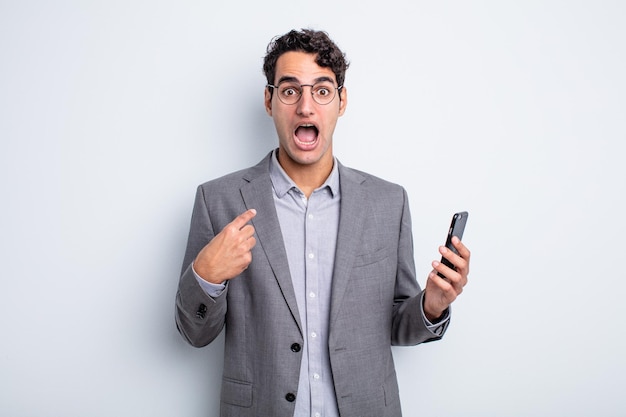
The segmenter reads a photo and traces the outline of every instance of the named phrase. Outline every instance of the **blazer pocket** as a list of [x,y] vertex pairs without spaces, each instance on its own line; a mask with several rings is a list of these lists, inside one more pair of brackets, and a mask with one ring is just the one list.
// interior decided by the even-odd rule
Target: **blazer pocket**
[[389,257],[389,250],[386,248],[382,248],[372,253],[370,253],[359,255],[357,255],[355,260],[354,267],[360,267],[365,266],[376,263]]
[[250,383],[223,378],[222,387],[221,398],[224,403],[242,407],[252,407],[252,384]]

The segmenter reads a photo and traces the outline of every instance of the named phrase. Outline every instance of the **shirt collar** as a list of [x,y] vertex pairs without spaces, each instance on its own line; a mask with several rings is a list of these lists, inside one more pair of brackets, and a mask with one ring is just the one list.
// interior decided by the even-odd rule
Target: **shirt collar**
[[[281,166],[277,159],[278,149],[275,149],[272,153],[269,170],[270,176],[274,190],[278,198],[282,198],[291,188],[299,189],[292,179],[287,174]],[[339,177],[338,162],[336,158],[333,158],[333,167],[330,174],[326,180],[318,189],[322,189],[326,187],[330,190],[332,197],[335,197],[339,195]]]

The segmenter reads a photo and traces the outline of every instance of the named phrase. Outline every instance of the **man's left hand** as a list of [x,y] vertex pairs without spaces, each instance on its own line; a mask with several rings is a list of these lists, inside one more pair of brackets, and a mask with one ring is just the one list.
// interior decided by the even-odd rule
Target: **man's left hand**
[[[439,247],[439,253],[454,265],[455,269],[450,268],[438,261],[432,261],[433,270],[429,273],[426,285],[423,308],[427,319],[432,322],[436,322],[444,312],[463,290],[468,281],[470,255],[470,251],[457,237],[453,237],[452,242],[459,255],[444,246]],[[438,272],[445,276],[445,279],[439,276]]]

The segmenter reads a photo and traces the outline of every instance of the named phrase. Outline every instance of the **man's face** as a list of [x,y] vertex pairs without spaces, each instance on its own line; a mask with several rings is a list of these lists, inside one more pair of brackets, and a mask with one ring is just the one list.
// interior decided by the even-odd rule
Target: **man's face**
[[[347,102],[347,94],[345,89],[339,90],[332,101],[328,104],[322,105],[316,102],[311,95],[311,87],[305,86],[298,102],[294,104],[285,104],[278,98],[279,90],[275,88],[272,95],[266,88],[265,95],[265,105],[267,113],[273,118],[279,140],[279,159],[284,169],[293,168],[318,165],[325,168],[332,167],[332,138],[337,120],[344,113]],[[336,77],[330,68],[320,67],[315,61],[316,55],[310,53],[290,51],[280,56],[277,61],[274,85],[278,86],[283,80],[289,80],[300,85],[312,85],[321,80],[330,80],[337,88]]]

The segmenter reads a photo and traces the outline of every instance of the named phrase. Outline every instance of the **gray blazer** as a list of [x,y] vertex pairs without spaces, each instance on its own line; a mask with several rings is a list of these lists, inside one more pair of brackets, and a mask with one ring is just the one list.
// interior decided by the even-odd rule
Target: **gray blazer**
[[[221,401],[221,417],[293,416],[304,337],[272,193],[268,155],[258,165],[203,184],[198,187],[184,262],[176,299],[176,322],[179,331],[190,344],[199,347],[209,344],[225,328],[225,349]],[[420,308],[421,290],[415,276],[411,222],[407,195],[402,187],[339,164],[341,203],[339,227],[332,287],[328,346],[338,405],[342,417],[401,417],[398,387],[390,345],[413,345],[438,339],[425,325]],[[257,243],[252,252],[252,263],[241,275],[229,281],[226,292],[214,299],[204,293],[194,277],[191,265],[199,251],[220,231],[238,215],[252,207],[258,211],[252,222],[256,232]]]

